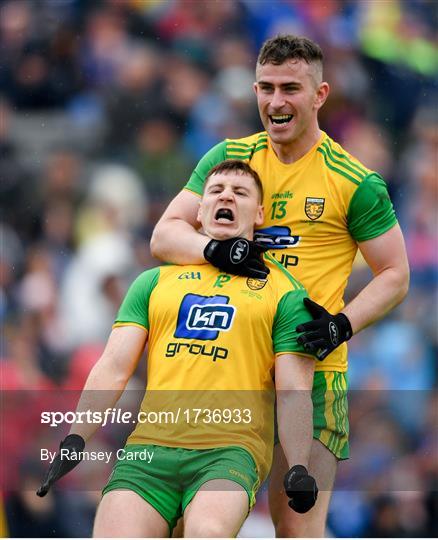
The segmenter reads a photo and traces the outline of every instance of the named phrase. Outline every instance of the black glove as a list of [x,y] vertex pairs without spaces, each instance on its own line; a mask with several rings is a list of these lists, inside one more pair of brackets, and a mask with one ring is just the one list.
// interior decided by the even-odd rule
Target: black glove
[[205,259],[224,272],[258,279],[265,279],[269,273],[269,270],[263,261],[262,254],[269,249],[257,243],[243,238],[237,237],[225,240],[211,240],[204,249],[204,255]]
[[350,339],[353,334],[350,322],[345,314],[341,313],[334,315],[330,314],[326,309],[308,298],[304,298],[303,303],[312,316],[314,320],[297,326],[296,331],[302,333],[297,339],[298,343],[304,346],[305,351],[309,353],[315,354],[318,360],[323,360],[327,356],[342,343]]
[[[51,464],[46,474],[44,481],[36,493],[38,496],[43,497],[47,494],[50,488],[56,481],[76,467],[82,460],[82,452],[85,446],[85,441],[81,436],[74,434],[70,434],[60,443],[59,450],[68,450],[68,454],[59,452]],[[78,458],[72,454],[72,452],[80,453]]]
[[315,505],[318,494],[318,490],[316,482],[314,478],[308,474],[306,467],[299,465],[294,465],[284,477],[284,486],[286,494],[290,499],[288,502],[289,507],[298,513],[306,513]]

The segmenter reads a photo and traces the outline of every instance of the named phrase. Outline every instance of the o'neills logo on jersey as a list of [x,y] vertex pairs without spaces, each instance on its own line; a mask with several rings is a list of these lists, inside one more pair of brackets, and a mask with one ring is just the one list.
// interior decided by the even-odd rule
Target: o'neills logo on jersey
[[306,197],[305,206],[305,211],[306,215],[309,219],[314,220],[318,219],[323,214],[325,202],[325,199],[323,198]]

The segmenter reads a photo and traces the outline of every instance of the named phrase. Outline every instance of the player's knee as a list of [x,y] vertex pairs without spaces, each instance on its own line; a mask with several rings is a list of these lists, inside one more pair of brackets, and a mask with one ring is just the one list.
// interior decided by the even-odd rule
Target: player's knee
[[279,520],[275,525],[276,538],[294,538],[301,537],[301,538],[306,536],[306,531],[307,527],[302,523],[296,522],[298,521],[291,519],[286,520]]
[[298,514],[292,511],[290,511],[287,516],[282,516],[274,525],[277,538],[303,538],[307,537],[316,538],[320,538],[324,537],[325,529],[325,525],[316,520],[310,515],[303,514]]
[[215,520],[208,520],[201,523],[192,524],[189,531],[186,527],[185,533],[187,537],[201,537],[210,538],[214,537],[218,538],[228,536],[224,528],[224,525],[219,522]]

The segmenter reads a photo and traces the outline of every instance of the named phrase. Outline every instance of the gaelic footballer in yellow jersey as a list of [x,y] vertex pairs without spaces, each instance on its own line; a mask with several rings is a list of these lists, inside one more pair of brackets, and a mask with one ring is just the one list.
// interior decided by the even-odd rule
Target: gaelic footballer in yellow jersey
[[[224,274],[211,265],[176,266],[172,265],[155,268],[142,273],[131,286],[116,318],[115,326],[138,325],[148,331],[147,388],[141,411],[179,411],[180,421],[165,423],[139,423],[128,439],[128,444],[148,444],[199,449],[229,446],[231,441],[249,451],[256,463],[260,482],[266,478],[272,459],[273,438],[274,358],[283,353],[305,354],[302,346],[297,343],[296,325],[311,319],[302,302],[307,295],[305,289],[268,253],[264,258],[271,271],[266,281]],[[219,422],[208,421],[202,416],[195,422],[194,409],[213,410],[218,408],[223,411],[235,411],[231,421]]]
[[[259,175],[263,183],[265,219],[262,226],[256,230],[255,239],[271,248],[271,254],[300,281],[305,283],[309,296],[332,313],[340,312],[344,304],[342,298],[357,250],[357,243],[377,237],[392,228],[397,222],[384,180],[376,173],[368,169],[323,132],[319,140],[304,156],[292,163],[283,163],[277,157],[266,132],[261,132],[239,140],[228,139],[215,146],[202,158],[184,189],[201,195],[206,172],[217,163],[225,159],[240,159],[246,161]],[[315,371],[347,371],[347,346],[344,342],[322,362],[316,362]]]
[[[268,279],[260,280],[226,274],[211,265],[168,265],[146,271],[133,282],[121,306],[104,352],[87,379],[77,410],[105,410],[114,406],[148,343],[147,384],[137,424],[103,491],[103,497],[96,516],[94,534],[99,537],[158,537],[171,535],[177,521],[183,514],[185,535],[189,537],[213,536],[232,537],[236,535],[254,502],[254,495],[270,468],[273,450],[274,403],[276,394],[280,438],[290,467],[288,497],[298,512],[307,512],[316,502],[318,492],[315,479],[306,471],[312,442],[312,388],[315,362],[298,342],[296,326],[311,319],[303,303],[306,291],[277,260],[266,253],[266,263],[270,268]],[[241,160],[227,161],[211,170],[198,211],[198,218],[206,234],[218,240],[237,237],[236,250],[241,250],[253,237],[254,225],[263,223],[262,188],[257,174]],[[86,441],[97,429],[97,425],[77,423],[72,426],[70,435],[63,441],[38,494],[43,497],[54,482],[78,464],[80,460],[66,466],[61,453],[80,447],[82,451]]]

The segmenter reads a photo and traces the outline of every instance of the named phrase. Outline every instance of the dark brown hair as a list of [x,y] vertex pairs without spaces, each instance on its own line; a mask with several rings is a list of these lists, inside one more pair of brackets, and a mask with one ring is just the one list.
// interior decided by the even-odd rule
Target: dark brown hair
[[251,176],[254,180],[256,186],[260,196],[260,201],[263,202],[263,186],[259,176],[257,172],[253,169],[245,162],[241,160],[237,159],[229,159],[219,163],[212,168],[208,173],[205,180],[204,185],[204,191],[206,185],[208,181],[212,175],[233,172],[237,172],[243,175],[247,175]]
[[277,65],[283,64],[286,60],[293,59],[304,60],[307,64],[318,63],[322,66],[323,58],[323,53],[318,44],[305,37],[290,35],[278,35],[265,41],[260,50],[257,61],[258,64],[263,65],[270,63]]

